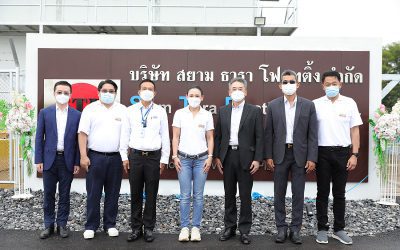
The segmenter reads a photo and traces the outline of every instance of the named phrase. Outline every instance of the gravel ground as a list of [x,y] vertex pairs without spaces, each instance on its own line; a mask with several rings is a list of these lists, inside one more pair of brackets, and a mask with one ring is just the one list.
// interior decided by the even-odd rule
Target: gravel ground
[[[371,200],[358,200],[356,201],[347,201],[346,207],[347,211],[346,216],[346,229],[350,236],[371,235],[384,232],[392,231],[400,228],[400,206],[386,206],[380,205]],[[43,212],[42,208],[43,192],[41,191],[33,192],[34,198],[27,200],[14,200],[10,198],[13,194],[11,190],[0,189],[0,229],[39,230],[43,229]],[[174,196],[159,196],[157,206],[157,222],[155,231],[158,233],[169,233],[178,234],[180,229],[179,226],[179,200]],[[276,231],[274,220],[274,213],[273,200],[270,198],[261,198],[253,201],[253,223],[251,234],[256,235],[274,235]],[[217,196],[206,196],[204,200],[204,209],[202,227],[202,232],[206,234],[213,234],[220,233],[223,228],[224,198]],[[71,231],[83,231],[85,222],[86,210],[86,194],[71,193],[71,210],[68,225]],[[121,195],[119,201],[119,212],[117,220],[117,228],[123,232],[129,232],[130,206],[130,199],[128,195]],[[316,235],[316,229],[315,203],[312,203],[314,215],[308,217],[304,208],[302,235]],[[291,200],[287,197],[287,212],[288,220],[290,223],[291,209]],[[333,216],[331,208],[329,211],[329,222],[333,223]]]

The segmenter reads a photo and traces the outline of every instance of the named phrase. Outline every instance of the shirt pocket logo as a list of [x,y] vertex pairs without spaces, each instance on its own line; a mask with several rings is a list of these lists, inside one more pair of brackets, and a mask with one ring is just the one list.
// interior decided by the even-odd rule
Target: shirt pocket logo
[[339,118],[340,121],[344,122],[348,122],[350,119],[350,114],[344,111],[345,112],[341,111],[343,112],[338,112],[337,114]]
[[158,129],[160,126],[160,120],[158,116],[157,115],[154,115],[149,117],[151,119],[148,122],[148,124],[150,127]]
[[204,132],[206,128],[206,126],[205,122],[201,121],[202,122],[198,122],[196,128],[197,126],[197,130],[201,132]]

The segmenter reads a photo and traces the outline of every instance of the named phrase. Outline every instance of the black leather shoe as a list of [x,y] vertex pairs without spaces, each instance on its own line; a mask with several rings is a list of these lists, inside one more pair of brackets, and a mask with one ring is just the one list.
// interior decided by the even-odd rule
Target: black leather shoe
[[280,228],[279,230],[278,228],[278,233],[275,239],[275,242],[278,243],[284,243],[287,237],[287,229],[285,228]]
[[152,230],[146,229],[145,228],[144,235],[144,239],[146,242],[150,242],[154,241],[154,238]]
[[69,230],[65,227],[67,226],[57,226],[57,233],[63,238],[67,238],[69,235]]
[[289,235],[291,241],[295,244],[302,244],[302,240],[299,232],[298,231],[296,232],[291,231]]
[[226,228],[222,234],[220,235],[219,240],[221,241],[225,241],[231,238],[236,235],[236,228]]
[[40,235],[40,239],[45,239],[49,237],[53,234],[54,234],[54,227],[47,227],[49,228],[44,228],[46,229],[42,231]]
[[133,230],[129,235],[127,239],[128,242],[132,242],[140,238],[143,234],[142,230]]
[[240,239],[241,243],[247,245],[251,243],[249,242],[251,242],[248,234],[241,234]]

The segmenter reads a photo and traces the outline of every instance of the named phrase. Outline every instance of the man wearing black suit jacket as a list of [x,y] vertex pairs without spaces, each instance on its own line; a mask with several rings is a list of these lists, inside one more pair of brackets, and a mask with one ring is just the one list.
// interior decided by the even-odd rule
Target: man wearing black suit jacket
[[244,99],[247,94],[247,83],[245,79],[241,78],[234,78],[229,83],[229,94],[232,99],[232,104],[224,106],[219,109],[215,134],[215,144],[214,149],[215,163],[220,173],[223,174],[225,195],[225,215],[224,219],[225,229],[220,238],[221,242],[227,240],[236,234],[237,222],[236,194],[237,190],[237,183],[239,186],[239,193],[241,202],[239,223],[238,225],[241,235],[240,239],[243,244],[250,244],[249,234],[252,222],[252,213],[251,194],[253,183],[253,179],[252,175],[259,169],[259,165],[263,158],[263,125],[261,109],[253,105],[246,103]]
[[300,231],[302,223],[306,173],[310,172],[315,170],[315,164],[318,158],[318,133],[316,113],[315,107],[312,101],[303,98],[296,95],[297,88],[301,85],[296,81],[296,73],[291,70],[285,70],[282,74],[281,78],[282,82],[279,85],[284,95],[270,102],[268,106],[267,115],[267,123],[265,131],[265,157],[267,162],[267,166],[274,172],[274,197],[275,219],[278,232],[275,242],[282,243],[286,240],[288,224],[286,223],[285,198],[289,173],[291,174],[292,192],[292,221],[290,227],[290,238],[293,243],[298,244],[302,243],[300,235]]

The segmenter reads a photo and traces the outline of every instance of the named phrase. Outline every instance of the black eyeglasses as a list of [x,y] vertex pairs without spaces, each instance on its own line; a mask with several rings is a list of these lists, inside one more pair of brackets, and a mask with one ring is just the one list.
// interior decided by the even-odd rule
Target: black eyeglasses
[[56,94],[59,95],[63,94],[68,96],[71,94],[69,92],[65,91],[57,91]]
[[108,93],[113,94],[117,92],[114,90],[109,90],[103,89],[102,88],[101,93]]
[[289,84],[294,84],[297,82],[295,80],[291,80],[289,81],[285,80],[281,82],[283,83],[281,84],[286,84],[291,83]]

